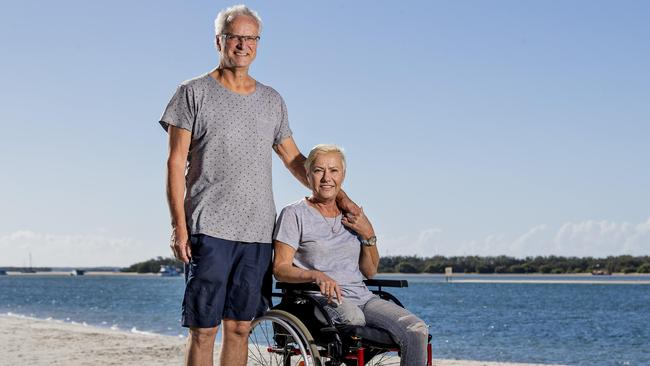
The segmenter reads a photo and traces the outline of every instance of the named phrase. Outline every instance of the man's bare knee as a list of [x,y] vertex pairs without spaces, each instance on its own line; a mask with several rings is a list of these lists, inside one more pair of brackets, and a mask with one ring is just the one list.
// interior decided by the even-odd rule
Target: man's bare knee
[[214,343],[216,335],[218,328],[214,327],[212,328],[190,328],[190,342],[195,344],[201,347],[208,346],[212,347]]
[[223,321],[223,326],[224,336],[233,336],[239,338],[248,338],[251,326],[251,321],[244,321],[227,319]]

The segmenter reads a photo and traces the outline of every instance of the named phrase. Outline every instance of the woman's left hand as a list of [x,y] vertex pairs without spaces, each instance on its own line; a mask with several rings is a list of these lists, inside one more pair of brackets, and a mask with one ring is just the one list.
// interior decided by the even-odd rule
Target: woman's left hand
[[358,235],[364,239],[367,239],[375,235],[372,225],[361,207],[358,214],[354,214],[350,213],[345,214],[342,220],[343,225],[355,231]]

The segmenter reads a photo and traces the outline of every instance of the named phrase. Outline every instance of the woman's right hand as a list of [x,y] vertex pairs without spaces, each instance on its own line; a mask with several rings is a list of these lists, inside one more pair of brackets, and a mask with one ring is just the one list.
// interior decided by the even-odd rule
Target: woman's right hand
[[351,214],[348,214],[342,218],[342,224],[356,232],[361,238],[367,240],[371,237],[375,235],[373,227],[363,210],[364,209],[360,207],[359,214],[355,215]]
[[321,294],[328,298],[328,302],[333,302],[334,298],[338,304],[342,304],[342,296],[340,288],[337,282],[330,277],[323,273],[319,271],[314,271],[314,282],[319,286]]

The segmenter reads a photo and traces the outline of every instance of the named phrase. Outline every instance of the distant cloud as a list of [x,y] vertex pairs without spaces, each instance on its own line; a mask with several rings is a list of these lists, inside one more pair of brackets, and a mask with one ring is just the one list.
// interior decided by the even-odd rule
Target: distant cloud
[[555,228],[545,224],[535,226],[520,235],[493,234],[477,240],[456,241],[446,238],[442,229],[426,229],[411,237],[394,238],[385,240],[382,255],[411,255],[416,254],[422,256],[445,255],[506,255],[518,257],[545,255],[604,257],[610,255],[650,255],[650,217],[644,222],[637,224],[621,222],[587,220],[579,222],[567,222]]
[[383,238],[378,242],[381,255],[389,255],[393,256],[400,255],[413,255],[433,252],[441,247],[442,230],[438,228],[431,228],[420,231],[416,237],[411,237]]
[[[506,255],[520,257],[542,255],[583,256],[604,257],[610,255],[650,255],[650,217],[644,222],[636,224],[624,222],[586,220],[578,222],[567,222],[556,227],[543,224],[535,226],[518,235],[492,234],[480,239],[468,240],[457,240],[449,239],[457,233],[449,233],[440,228],[428,228],[409,236],[397,237],[380,234],[379,248],[382,255],[418,255],[422,256],[445,255]],[[43,233],[26,230],[21,230],[0,236],[0,266],[23,266],[28,264],[29,253],[32,254],[33,265],[38,267],[105,266],[125,266],[157,256],[168,256],[169,252],[166,243],[148,243],[132,238],[117,238],[108,236],[103,230],[98,234],[59,234]]]
[[575,253],[590,252],[600,253],[598,255],[617,254],[650,254],[650,217],[647,221],[636,225],[624,222],[620,223],[604,221],[587,221],[576,223],[565,223],[558,231],[554,238],[556,245],[563,246],[570,255],[578,255]]
[[124,266],[160,255],[165,255],[165,246],[152,248],[143,242],[132,238],[116,238],[103,235],[89,234],[70,234],[66,235],[42,233],[26,230],[21,230],[0,237],[0,266],[23,266],[28,264],[28,257],[31,252],[33,266],[37,267],[96,266]]

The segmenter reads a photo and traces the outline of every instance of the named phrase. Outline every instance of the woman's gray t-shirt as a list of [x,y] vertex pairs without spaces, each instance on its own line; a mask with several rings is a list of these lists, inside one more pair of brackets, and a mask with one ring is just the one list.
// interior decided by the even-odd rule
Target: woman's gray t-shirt
[[349,301],[358,305],[364,305],[373,295],[363,283],[364,277],[359,269],[359,260],[361,245],[359,240],[355,233],[341,224],[342,215],[335,218],[326,218],[315,208],[310,206],[305,199],[284,207],[278,219],[273,238],[290,246],[296,250],[293,264],[300,268],[321,271],[336,281],[340,286],[344,301]]

